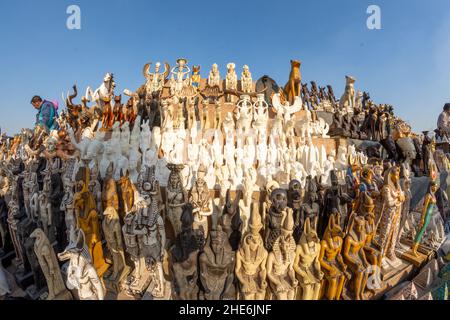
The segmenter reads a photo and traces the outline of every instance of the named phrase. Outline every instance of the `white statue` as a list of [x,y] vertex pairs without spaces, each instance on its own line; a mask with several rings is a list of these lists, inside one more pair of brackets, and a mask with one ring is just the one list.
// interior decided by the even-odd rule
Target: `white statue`
[[87,101],[92,101],[96,103],[102,109],[103,109],[104,103],[104,99],[107,98],[111,98],[114,96],[114,92],[115,86],[114,77],[112,73],[107,73],[104,78],[103,82],[99,88],[98,88],[93,92],[91,88],[87,86],[86,94],[85,96],[88,100],[90,96],[92,98],[91,99]]
[[136,149],[130,149],[128,161],[129,169],[128,167],[129,174],[131,181],[135,184],[137,183],[140,170],[139,164],[141,163],[141,156],[140,152]]
[[187,65],[187,60],[182,58],[181,58],[177,60],[177,64],[171,71],[172,76],[171,77],[171,81],[173,82],[172,87],[173,94],[177,95],[181,93],[184,87],[189,85],[189,80],[190,80],[189,76],[191,71],[189,67]]
[[278,93],[273,96],[272,100],[272,104],[274,109],[277,114],[281,114],[283,116],[284,124],[285,126],[291,119],[293,114],[294,114],[302,110],[302,105],[303,105],[301,97],[295,97],[293,106],[290,106],[288,101],[283,104],[281,102],[281,98],[279,93]]
[[144,76],[147,80],[145,85],[148,98],[154,92],[162,91],[164,84],[164,82],[168,75],[170,70],[170,66],[166,62],[164,66],[165,67],[163,72],[160,72],[161,63],[157,62],[155,65],[155,69],[154,73],[150,73],[151,63],[145,64],[143,71]]
[[207,82],[210,87],[219,86],[221,81],[220,74],[218,67],[218,65],[214,63],[212,66],[212,68],[209,74],[208,81],[209,82]]
[[246,132],[250,129],[251,123],[253,119],[253,108],[250,96],[248,95],[242,95],[240,101],[236,104],[237,110],[236,118],[237,130],[241,131]]
[[[225,88],[228,90],[237,90],[238,79],[237,76],[235,69],[235,64],[233,63],[228,63],[227,66],[227,73],[225,81]],[[231,96],[227,97],[227,102],[234,102],[234,96],[230,95]]]
[[[121,129],[120,139],[120,143],[121,151],[123,156],[128,156],[128,155],[130,148],[130,134],[129,123],[127,122],[125,122]],[[132,147],[137,147],[134,145],[132,145]]]
[[268,111],[269,107],[266,101],[265,102],[264,94],[258,94],[257,97],[257,101],[254,103],[253,108],[254,121],[253,126],[254,129],[258,130],[258,132],[266,131],[267,129],[268,122],[269,118],[269,113]]
[[146,121],[145,120],[141,126],[140,142],[139,147],[140,147],[140,151],[144,154],[150,148],[151,134],[150,128],[149,125],[149,120]]
[[354,84],[356,80],[352,77],[350,76],[346,76],[346,84],[345,91],[343,95],[339,101],[339,106],[340,110],[345,111],[348,113],[353,113],[355,108],[355,91]]
[[253,90],[253,84],[252,75],[247,65],[243,65],[243,70],[241,74],[241,84],[242,92],[247,93],[251,93]]

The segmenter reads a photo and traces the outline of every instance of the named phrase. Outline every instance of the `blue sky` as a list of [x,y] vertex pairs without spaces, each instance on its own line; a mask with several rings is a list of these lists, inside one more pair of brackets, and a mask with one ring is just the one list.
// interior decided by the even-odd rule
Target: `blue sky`
[[[290,68],[289,61],[294,58],[302,60],[303,81],[315,80],[320,85],[332,84],[338,97],[342,94],[346,73],[357,77],[356,88],[368,91],[376,102],[393,104],[400,116],[411,123],[416,131],[435,128],[437,119],[444,103],[450,101],[450,0],[400,0],[319,0],[271,1],[239,0],[215,1],[197,0],[187,1],[101,0],[90,1],[42,0],[0,0],[0,126],[10,134],[33,125],[35,112],[29,103],[32,96],[38,94],[46,98],[61,100],[61,92],[66,91],[76,83],[82,93],[88,85],[97,88],[106,72],[115,73],[118,92],[126,88],[134,90],[143,83],[142,67],[146,62],[167,61],[172,65],[178,57],[186,57],[191,65],[200,64],[204,78],[213,63],[217,63],[224,75],[226,63],[235,62],[239,71],[244,63],[249,65],[255,80],[266,73],[282,85],[286,82]],[[371,4],[380,5],[382,14],[382,30],[370,30],[366,28],[367,8]],[[73,3],[81,7],[82,30],[66,29],[67,7]]]

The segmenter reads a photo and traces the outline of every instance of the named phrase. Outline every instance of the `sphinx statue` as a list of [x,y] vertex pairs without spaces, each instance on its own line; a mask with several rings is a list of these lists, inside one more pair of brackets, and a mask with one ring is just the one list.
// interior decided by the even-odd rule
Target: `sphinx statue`
[[299,285],[299,298],[302,300],[319,300],[321,284],[324,274],[321,270],[321,266],[319,261],[320,247],[321,249],[320,241],[315,230],[311,225],[310,218],[307,217],[304,224],[303,232],[296,250],[296,256],[294,264],[294,269],[296,273]]
[[249,230],[244,236],[241,242],[241,245],[236,254],[236,264],[235,273],[239,283],[240,295],[243,300],[264,300],[266,295],[267,286],[268,286],[266,279],[267,275],[266,267],[268,254],[264,247],[264,243],[260,233],[263,226],[259,212],[254,208],[251,214],[249,224]]
[[208,243],[199,257],[200,276],[200,280],[204,290],[202,293],[204,300],[236,300],[236,294],[234,284],[235,255],[228,241],[227,236],[220,225],[219,225],[211,230]]
[[294,221],[291,213],[286,216],[279,235],[273,244],[272,249],[269,253],[267,261],[267,277],[270,290],[274,300],[295,300],[295,294],[298,284],[294,269],[294,265],[296,254],[296,245],[293,236]]
[[76,231],[72,228],[69,245],[63,252],[58,254],[58,259],[61,261],[65,261],[69,260],[69,265],[67,271],[67,288],[71,290],[76,289],[80,300],[103,300],[105,296],[105,291],[96,270],[92,264],[91,257],[85,244],[84,233],[80,228]]
[[329,219],[328,225],[321,243],[321,249],[319,257],[319,261],[322,269],[325,275],[323,285],[326,285],[325,290],[325,296],[327,300],[340,300],[343,290],[345,284],[351,277],[350,273],[348,272],[342,256],[343,240],[344,234],[340,225],[338,211],[334,211]]
[[34,246],[34,252],[38,260],[41,269],[45,277],[48,290],[48,295],[47,300],[71,300],[72,296],[65,286],[60,270],[57,258],[53,248],[43,230],[38,228],[31,233],[30,238],[35,239]]

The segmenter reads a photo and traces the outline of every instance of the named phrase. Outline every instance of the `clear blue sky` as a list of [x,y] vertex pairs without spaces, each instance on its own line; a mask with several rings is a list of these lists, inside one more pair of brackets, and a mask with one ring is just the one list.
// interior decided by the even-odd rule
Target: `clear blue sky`
[[[61,92],[70,89],[75,82],[82,93],[88,85],[97,88],[106,72],[115,72],[118,93],[126,88],[134,90],[143,83],[142,66],[147,62],[168,61],[172,66],[177,57],[186,57],[190,64],[201,64],[204,78],[213,63],[218,63],[223,75],[227,62],[235,62],[239,71],[244,63],[249,65],[255,80],[266,73],[284,86],[290,69],[289,60],[293,58],[302,60],[303,81],[315,80],[321,85],[332,84],[338,97],[344,89],[344,76],[349,73],[357,78],[357,88],[369,91],[376,102],[393,104],[398,114],[413,125],[414,130],[433,129],[444,102],[450,102],[450,0],[385,0],[317,0],[274,1],[236,0],[215,1],[211,0],[173,1],[115,0],[76,1],[56,0],[0,0],[0,126],[10,134],[33,125],[35,112],[29,102],[34,93],[47,98],[61,100]],[[382,12],[382,30],[369,31],[366,26],[366,10],[369,4],[380,5]],[[82,30],[68,30],[66,8],[72,4],[79,5],[82,13]]]

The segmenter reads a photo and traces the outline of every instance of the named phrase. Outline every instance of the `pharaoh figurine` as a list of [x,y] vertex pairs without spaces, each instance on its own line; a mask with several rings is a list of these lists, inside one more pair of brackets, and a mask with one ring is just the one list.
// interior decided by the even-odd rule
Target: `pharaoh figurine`
[[354,213],[350,216],[349,231],[345,238],[343,253],[344,260],[349,268],[352,275],[351,290],[356,300],[366,300],[364,293],[368,278],[368,269],[370,265],[366,257],[364,248],[367,240],[366,229],[366,220]]
[[298,284],[294,268],[294,264],[296,255],[296,246],[295,241],[292,235],[293,233],[294,223],[292,214],[288,214],[282,224],[279,235],[274,242],[270,251],[269,252],[267,262],[267,277],[270,290],[274,300],[295,300],[295,294]]
[[102,229],[105,237],[106,243],[112,257],[112,262],[113,272],[108,278],[114,281],[119,279],[117,278],[120,277],[126,266],[125,260],[120,221],[118,212],[114,207],[110,206],[105,209],[103,213]]
[[334,211],[330,217],[326,231],[321,242],[321,249],[319,259],[325,280],[323,285],[326,285],[325,296],[327,300],[340,300],[346,280],[350,280],[351,276],[347,271],[347,267],[344,262],[343,258],[341,254],[343,246],[343,238],[344,234],[340,225],[338,211]]
[[[101,237],[99,217],[96,208],[96,202],[93,194],[88,191],[89,178],[85,181],[81,182],[82,190],[74,195],[74,204],[78,225],[78,226],[83,232],[85,236],[86,244],[89,254],[91,255],[93,264],[100,278],[106,272],[109,267],[104,258]],[[88,169],[86,169],[86,176],[90,175]]]
[[48,174],[44,179],[44,190],[39,192],[38,198],[39,206],[38,204],[39,218],[40,223],[42,226],[43,230],[47,236],[51,240],[49,241],[54,241],[55,237],[54,232],[54,227],[52,213],[52,208],[49,197],[50,197],[50,177]]
[[97,165],[94,165],[91,169],[91,176],[89,182],[89,188],[88,186],[89,191],[93,194],[96,201],[96,208],[97,212],[101,212],[103,211],[102,198],[102,192],[101,185],[98,179],[99,175]]
[[258,132],[262,132],[266,133],[269,116],[269,106],[267,102],[265,100],[265,95],[263,94],[257,94],[257,101],[254,103],[253,108],[254,121],[253,126],[254,129],[258,130]]
[[289,183],[288,192],[288,207],[292,209],[293,213],[294,223],[294,230],[293,235],[296,242],[298,244],[303,228],[303,223],[301,215],[302,195],[302,189],[301,182],[297,180],[293,180]]
[[435,181],[431,181],[429,185],[427,193],[425,197],[421,216],[419,224],[417,228],[417,232],[411,249],[415,256],[419,256],[418,251],[419,246],[422,240],[433,215],[434,210],[436,206],[437,200],[435,195],[439,188]]
[[244,64],[243,69],[243,70],[241,74],[241,91],[245,93],[251,93],[253,90],[253,84],[252,75],[248,66]]
[[294,269],[296,273],[299,285],[299,298],[302,300],[319,300],[321,284],[324,274],[321,270],[321,266],[319,260],[320,249],[321,247],[319,238],[316,231],[311,226],[310,218],[308,217],[305,222],[302,234],[296,249],[296,256],[294,264]]
[[137,235],[135,232],[136,224],[136,215],[133,213],[128,213],[124,218],[124,224],[122,227],[122,232],[124,241],[125,249],[134,265],[134,268],[128,280],[128,284],[139,283],[141,279],[141,276],[144,271],[144,266],[142,253],[138,244],[138,240]]
[[171,264],[173,279],[174,292],[177,298],[181,300],[197,300],[198,298],[199,289],[197,283],[199,275],[198,272],[198,260],[199,250],[203,245],[204,240],[203,235],[199,235],[194,232],[193,227],[194,222],[192,212],[192,207],[190,204],[186,204],[182,210],[183,210],[181,217],[181,231],[176,238],[176,244],[170,249]]
[[309,217],[312,224],[312,228],[317,231],[317,226],[316,224],[318,220],[320,210],[320,206],[317,202],[318,198],[318,187],[315,179],[308,176],[306,186],[306,192],[304,201],[301,207],[301,224],[303,225],[304,221]]
[[[227,73],[225,81],[225,89],[231,91],[236,91],[237,89],[238,80],[237,75],[235,69],[235,64],[233,63],[228,63],[227,66]],[[233,103],[234,101],[234,96],[230,94],[226,94],[226,102]]]
[[58,261],[52,245],[43,230],[38,228],[31,233],[30,238],[35,239],[34,244],[34,252],[38,260],[41,269],[47,282],[48,294],[47,300],[71,300],[72,296],[65,286],[60,270]]
[[223,208],[223,212],[220,217],[218,222],[222,229],[227,235],[230,244],[233,251],[235,251],[238,249],[241,238],[241,229],[242,225],[241,214],[241,209],[239,203],[242,197],[242,191],[237,191],[235,199],[231,199],[231,191],[229,188],[226,193],[225,204]]
[[271,205],[266,216],[265,227],[265,237],[264,241],[266,249],[270,252],[275,242],[278,238],[282,231],[282,227],[285,221],[288,217],[293,215],[292,209],[287,207],[287,194],[286,190],[278,188],[278,189],[273,190],[270,197]]
[[241,242],[241,245],[236,254],[236,264],[235,273],[239,283],[239,290],[242,300],[264,300],[268,284],[266,280],[267,276],[266,266],[267,262],[268,254],[264,247],[264,243],[262,238],[260,232],[263,227],[260,214],[259,214],[258,210],[252,210],[248,228],[249,231],[245,234]]
[[237,108],[236,119],[236,129],[241,132],[248,132],[251,126],[251,123],[253,119],[253,110],[251,99],[252,98],[248,95],[243,95],[240,97],[240,101],[236,104]]
[[194,229],[201,229],[207,238],[208,232],[208,221],[207,217],[212,214],[212,206],[210,194],[205,178],[207,171],[206,167],[201,164],[197,172],[197,178],[194,184],[190,194],[189,201],[193,206],[194,210],[193,211],[195,218],[194,225]]
[[375,249],[372,243],[374,238],[376,234],[376,230],[375,213],[374,214],[375,206],[374,201],[367,192],[361,193],[360,205],[358,215],[364,217],[366,222],[365,227],[366,239],[364,247],[364,252],[367,260],[370,264],[375,267],[372,273],[374,277],[374,282],[371,290],[373,291],[381,288],[381,252]]
[[80,300],[103,300],[105,295],[105,291],[99,276],[92,264],[92,259],[86,246],[86,243],[83,231],[80,229],[76,231],[71,229],[70,241],[68,246],[63,252],[58,254],[58,259],[61,261],[69,260],[69,265],[67,271],[67,280],[66,282],[67,288],[71,290],[76,289]]
[[234,285],[235,253],[233,252],[226,235],[221,226],[219,225],[211,230],[208,243],[199,257],[200,280],[203,288],[203,298],[206,300],[236,300],[236,292]]
[[395,251],[400,225],[402,205],[405,200],[405,197],[400,185],[400,170],[396,165],[387,170],[385,174],[384,185],[382,191],[382,197],[383,209],[377,231],[378,235],[378,240],[377,242],[381,248],[381,250],[384,266],[386,266],[385,262],[392,265],[394,267],[398,264],[399,260],[396,256]]
[[170,171],[169,180],[167,184],[166,191],[166,211],[167,217],[170,222],[174,232],[175,237],[181,233],[182,229],[182,223],[181,219],[183,212],[183,208],[187,203],[188,199],[188,195],[183,185],[181,175],[184,165],[173,165],[169,164],[168,167]]

